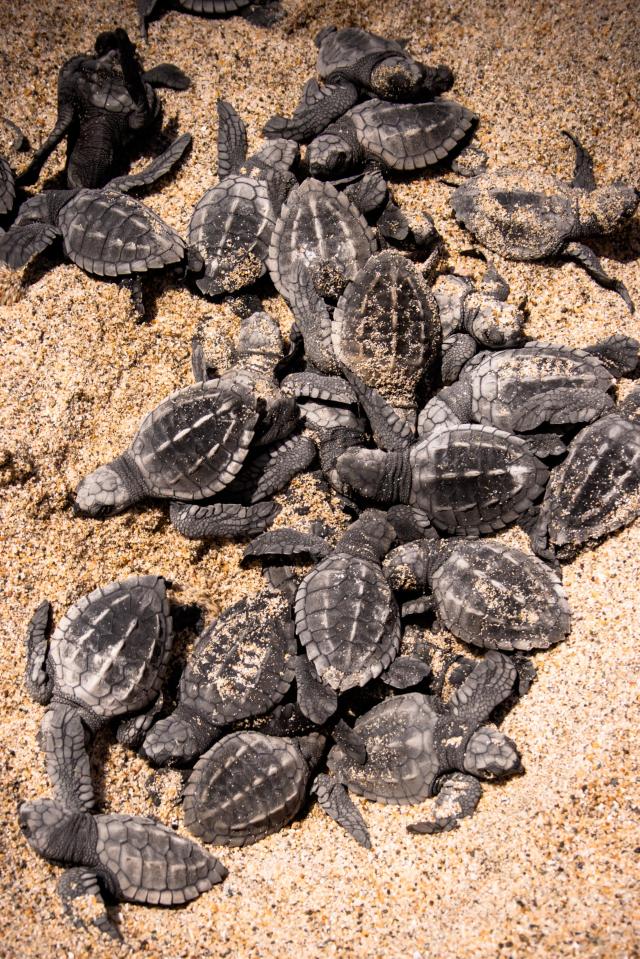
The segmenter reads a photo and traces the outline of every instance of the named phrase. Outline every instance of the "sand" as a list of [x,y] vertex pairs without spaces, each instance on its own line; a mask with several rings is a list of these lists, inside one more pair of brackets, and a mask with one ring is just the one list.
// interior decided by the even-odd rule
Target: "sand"
[[[29,701],[22,684],[25,626],[34,607],[47,596],[58,619],[73,600],[97,585],[136,572],[161,572],[181,587],[177,600],[202,603],[209,619],[232,601],[260,588],[260,576],[239,568],[240,546],[191,544],[171,529],[166,507],[142,507],[104,522],[73,519],[67,496],[83,475],[125,448],[143,414],[168,393],[190,382],[189,339],[204,317],[223,335],[233,327],[228,312],[169,279],[156,282],[151,323],[137,326],[125,290],[91,278],[55,254],[21,274],[0,273],[2,372],[2,643],[0,649],[1,824],[0,957],[31,957],[306,957],[493,959],[500,957],[630,957],[639,955],[637,698],[640,558],[640,523],[565,566],[564,579],[574,616],[570,640],[536,658],[540,678],[502,726],[521,748],[526,775],[486,788],[477,813],[456,832],[438,837],[411,837],[403,828],[428,808],[393,809],[359,802],[371,830],[374,852],[361,850],[314,807],[306,818],[251,848],[219,852],[230,873],[226,882],[184,909],[166,911],[127,904],[119,907],[123,946],[71,928],[53,891],[60,871],[34,855],[17,830],[16,802],[50,792],[35,737],[43,710]],[[145,63],[176,62],[194,78],[190,93],[162,92],[167,117],[194,136],[194,149],[177,174],[148,196],[149,205],[184,234],[193,205],[215,178],[216,97],[229,99],[248,122],[251,149],[258,143],[261,124],[274,112],[289,112],[314,63],[313,35],[325,23],[360,25],[410,41],[415,56],[452,65],[457,78],[453,94],[482,117],[478,138],[494,165],[537,165],[567,177],[572,170],[572,152],[558,131],[570,128],[593,150],[597,177],[640,185],[638,73],[640,14],[626,3],[432,2],[284,2],[287,18],[267,32],[238,19],[211,21],[171,11],[151,25]],[[54,124],[56,70],[67,56],[90,49],[98,31],[121,24],[135,35],[134,0],[36,1],[0,7],[1,112],[20,124],[37,146]],[[528,334],[578,347],[617,330],[640,336],[640,325],[615,294],[600,289],[577,267],[497,262],[517,299],[528,296]],[[176,773],[159,781],[160,806],[150,805],[147,764],[117,745],[110,734],[101,737],[95,761],[103,810],[157,815],[165,824],[180,824]],[[431,213],[449,248],[451,267],[479,276],[481,263],[458,255],[471,244],[448,212],[446,184],[426,177],[396,187],[401,204]],[[633,298],[640,303],[640,222],[637,217],[615,241],[598,243],[606,267],[625,281]],[[303,479],[282,522],[306,506],[330,518],[335,507]],[[287,328],[289,312],[275,299],[266,303]],[[60,150],[46,168],[41,184],[63,165]]]

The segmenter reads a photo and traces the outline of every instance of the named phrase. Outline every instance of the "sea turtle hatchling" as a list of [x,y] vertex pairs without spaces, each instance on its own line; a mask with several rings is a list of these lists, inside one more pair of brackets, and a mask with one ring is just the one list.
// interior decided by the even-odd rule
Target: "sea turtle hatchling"
[[507,259],[526,261],[546,260],[560,256],[576,261],[600,284],[617,292],[632,312],[634,307],[623,281],[608,277],[595,253],[582,241],[589,236],[596,237],[613,232],[632,216],[638,205],[640,194],[636,189],[619,182],[603,187],[596,187],[591,159],[577,139],[567,133],[576,149],[576,165],[572,182],[568,183],[556,177],[531,170],[503,169],[471,177],[454,191],[450,200],[456,217],[484,246]]
[[542,493],[548,478],[548,470],[528,449],[523,439],[492,427],[473,424],[448,427],[443,425],[431,431],[424,439],[408,448],[387,452],[375,449],[349,449],[338,458],[336,466],[339,477],[346,486],[379,504],[406,503],[424,511],[438,531],[459,535],[477,535],[496,531],[516,520],[529,510]]
[[97,730],[111,720],[133,717],[118,730],[121,741],[134,744],[151,721],[154,703],[160,692],[172,643],[172,620],[163,577],[135,576],[100,587],[74,603],[48,639],[50,605],[46,601],[38,607],[28,629],[26,687],[35,701],[49,706],[42,721],[41,736],[48,772],[56,798],[69,810],[92,810],[95,801],[86,746]]
[[424,539],[394,548],[385,559],[383,570],[394,590],[424,591],[430,587],[439,619],[455,637],[473,645],[506,651],[544,649],[564,639],[570,631],[570,610],[559,576],[542,561],[520,550],[491,539],[475,540],[445,540]]
[[507,657],[496,651],[489,651],[445,705],[438,698],[416,693],[406,693],[386,699],[357,720],[353,729],[366,746],[366,759],[364,763],[355,762],[339,745],[332,747],[327,764],[337,780],[346,785],[349,790],[372,801],[397,804],[416,804],[437,793],[433,819],[409,827],[409,831],[435,833],[457,828],[458,820],[473,813],[481,795],[480,779],[492,779],[506,776],[521,770],[520,756],[513,742],[493,726],[484,725],[495,708],[510,695],[517,677],[516,668]]
[[102,33],[96,38],[95,55],[75,55],[61,67],[58,79],[58,116],[53,130],[18,180],[23,185],[35,183],[47,159],[62,140],[67,137],[66,181],[69,188],[100,188],[124,171],[133,143],[140,140],[161,118],[161,106],[153,87],[164,86],[179,90],[188,89],[190,79],[172,64],[163,64],[144,73],[126,31],[118,27],[115,31]]
[[148,20],[162,8],[171,7],[189,13],[200,15],[218,17],[225,17],[237,14],[243,16],[254,25],[266,27],[270,26],[280,18],[281,14],[280,4],[271,0],[166,0],[136,0],[137,4],[140,34],[143,40],[147,41]]
[[220,182],[208,190],[197,203],[190,221],[188,239],[194,261],[192,268],[198,288],[209,297],[240,290],[256,281],[266,273],[270,240],[284,200],[297,181],[290,170],[298,155],[297,144],[280,139],[271,141],[247,159],[247,141],[245,124],[231,105],[219,99],[217,107],[219,125],[218,144],[218,173]]
[[278,591],[266,589],[256,595],[242,600],[225,610],[203,634],[190,656],[180,680],[177,707],[171,715],[156,722],[144,739],[141,752],[157,765],[189,762],[209,748],[223,727],[238,720],[261,715],[271,710],[287,693],[295,675],[294,663],[296,652],[295,634],[288,603]]
[[216,858],[192,841],[150,818],[111,814],[95,815],[66,808],[60,803],[47,799],[21,803],[18,812],[20,829],[32,848],[41,856],[57,864],[68,864],[57,885],[66,911],[77,927],[93,926],[113,939],[121,939],[118,928],[107,913],[103,893],[117,900],[151,905],[178,906],[195,899],[226,878],[227,870]]

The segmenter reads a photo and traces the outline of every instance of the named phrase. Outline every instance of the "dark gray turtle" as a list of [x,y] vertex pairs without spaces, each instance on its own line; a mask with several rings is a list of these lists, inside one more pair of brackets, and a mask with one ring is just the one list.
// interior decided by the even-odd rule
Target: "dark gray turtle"
[[329,755],[328,764],[335,777],[352,791],[372,801],[397,804],[416,804],[439,792],[433,821],[408,828],[417,832],[440,832],[456,828],[458,820],[474,812],[481,792],[477,779],[495,779],[521,770],[520,758],[513,742],[494,727],[484,725],[495,708],[509,696],[517,677],[516,669],[506,656],[491,650],[478,664],[446,705],[436,698],[416,693],[403,694],[383,701],[357,720],[354,729],[364,742],[366,749],[366,762],[359,763],[350,758],[340,746],[334,746]]
[[539,521],[532,535],[534,550],[546,558],[556,553],[560,559],[572,558],[582,545],[602,538],[632,522],[640,513],[640,390],[636,389],[612,412],[583,429],[571,443],[566,459],[552,470],[540,513]]
[[371,99],[351,109],[312,141],[307,148],[307,160],[311,176],[325,178],[339,177],[372,159],[390,170],[407,172],[421,170],[444,161],[466,137],[476,119],[475,114],[453,101],[441,100],[433,102],[400,105],[376,99]]
[[27,641],[27,667],[25,680],[29,693],[38,702],[48,705],[41,727],[42,744],[55,797],[69,810],[88,810],[93,808],[94,800],[87,749],[90,738],[104,723],[136,714],[134,719],[120,729],[118,738],[133,745],[153,716],[148,711],[158,697],[172,645],[172,624],[165,580],[156,576],[135,576],[96,589],[71,606],[49,639],[50,603],[41,604],[30,623]]
[[439,351],[441,337],[437,303],[417,268],[402,254],[390,251],[384,251],[371,257],[346,288],[335,309],[332,324],[332,342],[335,355],[340,363],[359,378],[365,385],[376,389],[392,407],[410,421],[415,422],[416,390]]
[[15,203],[16,195],[15,177],[11,167],[4,157],[0,156],[0,216],[10,213]]
[[271,710],[286,695],[295,675],[294,663],[296,652],[295,634],[288,603],[278,591],[264,590],[258,594],[242,600],[225,610],[204,633],[190,656],[180,681],[177,707],[171,715],[158,721],[147,734],[142,746],[142,753],[157,765],[189,762],[207,749],[219,734],[220,728],[238,720],[263,714]]
[[21,804],[18,812],[21,831],[37,854],[57,864],[64,863],[72,867],[64,872],[57,886],[66,911],[77,927],[95,926],[103,933],[115,939],[121,938],[118,928],[108,916],[102,893],[116,899],[148,905],[177,906],[193,900],[226,878],[227,870],[216,858],[192,841],[176,834],[173,830],[149,818],[115,814],[97,815],[71,810],[52,800],[43,799]]
[[206,192],[196,205],[189,227],[188,242],[202,262],[196,284],[203,293],[213,296],[240,290],[256,281],[265,274],[271,236],[285,198],[297,181],[289,170],[299,154],[295,143],[275,139],[247,160],[247,144],[245,124],[230,104],[218,100],[219,135],[218,140],[218,172],[220,182]]
[[154,92],[154,86],[165,86],[179,90],[187,89],[190,80],[178,68],[170,64],[163,64],[144,74],[136,56],[135,49],[124,30],[119,28],[112,32],[101,33],[96,39],[95,54],[74,56],[63,65],[58,76],[58,116],[53,130],[20,178],[21,185],[35,183],[47,159],[62,140],[67,137],[66,181],[69,188],[101,188],[125,169],[133,143],[140,141],[161,118],[161,105]]
[[433,97],[449,89],[453,83],[453,74],[447,66],[428,67],[414,60],[399,43],[353,27],[338,30],[334,27],[327,27],[320,31],[315,41],[319,49],[316,72],[324,83],[320,84],[314,79],[308,81],[303,90],[302,97],[291,118],[273,117],[266,125],[264,131],[267,136],[284,136],[302,143],[317,135],[331,123],[356,104],[362,92],[389,100]]
[[[23,268],[30,259],[50,246],[57,237],[62,237],[65,255],[86,272],[104,277],[135,279],[136,275],[182,262],[187,248],[180,236],[146,205],[126,195],[129,191],[152,184],[169,171],[180,160],[192,139],[186,133],[139,173],[118,177],[102,189],[59,190],[44,191],[23,203],[11,229],[0,237],[0,261],[13,269]],[[136,300],[138,314],[145,315],[140,302]]]
[[281,829],[298,814],[307,796],[309,780],[322,755],[325,738],[317,732],[297,739],[270,736],[254,731],[232,733],[221,740],[199,759],[185,788],[183,802],[185,826],[194,835],[209,843],[240,846],[254,842]]
[[235,392],[231,387],[221,387],[215,379],[174,392],[145,417],[129,448],[109,464],[102,466],[81,481],[76,492],[77,510],[92,516],[102,516],[119,512],[147,497],[167,498],[192,503],[212,497],[230,483],[239,471],[247,455],[259,414],[246,393]]
[[624,283],[607,275],[594,252],[582,242],[587,237],[611,233],[632,216],[638,205],[640,194],[634,188],[620,183],[598,188],[594,179],[591,159],[576,138],[567,133],[576,149],[576,165],[572,182],[568,183],[556,177],[529,170],[503,169],[473,177],[456,189],[451,198],[451,203],[457,219],[485,246],[507,259],[526,261],[538,261],[561,256],[576,261],[600,284],[617,292],[633,312],[633,304]]
[[348,450],[339,457],[336,466],[340,478],[348,487],[379,503],[406,503],[424,511],[438,530],[457,535],[476,535],[497,531],[526,513],[543,491],[549,474],[544,464],[530,454],[523,439],[491,427],[473,424],[433,429],[426,438],[409,448],[386,453],[379,450],[365,449]]
[[385,559],[384,572],[393,588],[424,591],[430,587],[439,619],[457,638],[473,645],[505,651],[543,649],[564,639],[570,631],[570,610],[559,576],[539,559],[494,540],[443,541],[425,539],[397,547]]
[[205,16],[224,17],[238,14],[243,16],[253,24],[257,26],[268,27],[282,17],[280,4],[271,0],[137,0],[140,33],[143,40],[147,41],[147,25],[152,16],[162,9],[168,7],[172,7],[181,11]]
[[[614,404],[608,392],[615,383],[614,377],[596,355],[584,350],[532,341],[518,349],[482,352],[475,356],[464,366],[458,382],[439,393],[432,402],[439,409],[444,402],[450,411],[448,422],[472,422],[488,424],[509,432],[527,433],[547,424],[564,426],[576,423],[587,423],[600,416]],[[418,429],[421,435],[427,435],[435,423],[428,403],[419,418]],[[628,340],[620,340],[621,349],[626,357]]]

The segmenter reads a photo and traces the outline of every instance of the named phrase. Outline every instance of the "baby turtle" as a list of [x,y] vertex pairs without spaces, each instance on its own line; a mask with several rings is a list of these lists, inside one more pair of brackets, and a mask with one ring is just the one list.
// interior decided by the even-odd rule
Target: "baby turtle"
[[219,17],[224,17],[240,14],[256,26],[269,27],[280,18],[281,14],[280,4],[271,0],[164,0],[137,0],[140,33],[143,40],[147,42],[147,24],[153,15],[158,13],[159,9],[170,7],[192,14]]
[[339,457],[336,466],[340,478],[348,487],[379,503],[406,503],[424,511],[438,530],[457,535],[477,535],[499,530],[525,514],[543,491],[549,474],[543,463],[530,453],[522,439],[491,427],[473,424],[450,427],[437,427],[427,437],[409,448],[385,453],[375,449],[350,449]]
[[612,412],[583,429],[571,443],[565,460],[552,470],[537,524],[532,535],[533,549],[545,559],[557,554],[560,559],[571,559],[582,545],[602,538],[632,522],[640,513],[640,390],[636,389]]
[[197,275],[196,284],[205,295],[213,296],[237,291],[253,283],[265,274],[272,233],[285,198],[297,181],[289,170],[299,154],[295,143],[275,139],[247,160],[247,141],[245,124],[230,104],[218,100],[217,108],[219,121],[218,150],[218,174],[221,181],[205,193],[196,206],[189,225],[188,240],[190,247],[202,262],[192,268]]
[[490,264],[478,286],[469,277],[450,274],[440,276],[432,291],[437,301],[444,338],[462,332],[469,334],[479,346],[489,349],[506,349],[519,346],[522,341],[522,331],[525,320],[521,307],[516,307],[506,302],[511,288]]
[[295,739],[271,736],[255,731],[233,732],[217,743],[199,759],[185,788],[183,802],[185,826],[194,835],[209,843],[240,846],[255,842],[281,829],[298,814],[307,796],[309,780],[322,755],[325,739],[317,733]]
[[385,559],[384,572],[393,588],[425,591],[430,586],[439,619],[457,638],[473,645],[505,651],[543,649],[564,639],[570,631],[570,610],[559,576],[539,559],[494,540],[437,541],[431,538],[396,547]]
[[307,149],[307,161],[311,176],[327,179],[340,177],[370,160],[376,161],[389,170],[408,172],[424,169],[445,160],[458,146],[466,136],[477,118],[471,111],[453,101],[439,100],[434,102],[399,105],[373,98],[354,107],[310,143]]
[[102,893],[118,900],[152,905],[177,906],[195,899],[226,878],[227,870],[216,858],[192,841],[176,834],[173,830],[149,818],[114,814],[94,815],[69,809],[51,799],[21,803],[18,811],[20,828],[30,845],[40,856],[57,864],[64,863],[70,865],[58,882],[58,891],[67,912],[76,926],[94,925],[103,933],[115,939],[122,938],[118,929],[108,915]]
[[[131,282],[140,274],[182,262],[186,251],[184,242],[179,235],[148,207],[125,194],[154,183],[168,172],[180,159],[191,142],[191,137],[186,133],[139,173],[118,177],[102,189],[59,190],[44,191],[23,203],[11,229],[0,237],[0,261],[13,269],[22,268],[35,256],[51,245],[57,237],[62,237],[65,255],[86,272],[103,277],[124,278]],[[145,315],[139,294],[134,293],[134,300],[139,316]]]
[[47,159],[62,140],[67,137],[66,181],[69,188],[101,188],[124,170],[134,142],[138,142],[161,117],[161,106],[152,88],[162,85],[177,90],[186,90],[190,80],[177,67],[165,63],[144,74],[125,30],[119,28],[112,32],[101,33],[96,39],[94,56],[77,55],[67,61],[60,70],[58,81],[58,116],[53,130],[20,178],[22,185],[35,183]]
[[272,590],[264,590],[258,594],[242,600],[225,610],[199,640],[188,661],[180,681],[178,706],[171,715],[158,721],[147,734],[142,747],[143,754],[157,765],[189,762],[209,748],[222,727],[238,720],[261,715],[271,710],[287,693],[295,675],[294,664],[296,649],[294,627],[290,617],[289,605],[280,593]]
[[153,714],[148,712],[159,695],[172,645],[172,624],[165,579],[155,576],[134,576],[99,588],[73,603],[49,639],[50,604],[46,601],[39,606],[28,628],[26,686],[33,699],[49,706],[42,721],[41,734],[48,772],[56,798],[69,810],[91,810],[95,804],[86,746],[95,732],[111,720],[136,715],[118,731],[120,740],[132,744],[142,735]]
[[638,205],[640,193],[632,187],[619,183],[603,187],[596,187],[591,158],[576,138],[565,132],[574,145],[577,157],[572,183],[535,171],[504,169],[475,176],[456,189],[451,198],[451,203],[457,219],[485,246],[507,259],[526,261],[539,261],[560,256],[576,261],[601,285],[619,294],[633,313],[634,307],[625,285],[620,281],[608,276],[594,252],[582,242],[585,237],[608,234],[615,230],[633,215]]
[[514,744],[508,737],[493,727],[484,725],[495,708],[510,695],[517,677],[517,670],[507,657],[491,650],[476,666],[446,705],[436,698],[417,693],[407,693],[384,700],[356,721],[354,731],[362,740],[366,748],[365,763],[354,762],[339,745],[333,747],[328,758],[329,767],[339,781],[347,785],[348,789],[372,801],[397,804],[416,804],[438,793],[433,820],[408,827],[410,831],[435,833],[455,829],[460,819],[473,813],[481,795],[481,789],[477,779],[492,779],[509,775],[521,769],[520,757]]
[[225,488],[238,473],[247,455],[259,414],[246,393],[220,386],[217,380],[210,380],[179,390],[165,399],[144,418],[129,448],[109,464],[102,466],[81,481],[76,492],[76,506],[79,511],[92,516],[104,516],[123,511],[133,504],[147,497],[169,498],[189,503],[207,499]]

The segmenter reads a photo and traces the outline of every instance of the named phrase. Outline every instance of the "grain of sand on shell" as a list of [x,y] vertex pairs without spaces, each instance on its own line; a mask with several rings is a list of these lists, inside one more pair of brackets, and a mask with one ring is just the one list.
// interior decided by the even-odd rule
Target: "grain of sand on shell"
[[[53,892],[59,871],[30,852],[17,829],[16,802],[50,792],[35,738],[43,710],[29,701],[22,684],[25,625],[37,602],[48,596],[58,619],[73,600],[95,586],[133,573],[160,572],[182,587],[179,600],[203,603],[209,617],[260,586],[259,575],[239,569],[240,547],[192,545],[169,527],[166,508],[140,508],[105,522],[73,520],[66,497],[82,476],[124,449],[143,415],[166,394],[190,382],[189,345],[195,327],[207,315],[225,335],[234,325],[228,313],[173,282],[158,280],[155,314],[148,326],[135,326],[128,294],[54,258],[25,276],[0,273],[2,337],[2,575],[4,594],[1,655],[2,871],[0,956],[5,957],[113,957],[118,955],[182,957],[392,957],[629,957],[638,955],[633,915],[639,899],[634,879],[634,809],[639,803],[633,729],[639,623],[640,523],[565,566],[565,582],[575,619],[569,641],[537,657],[539,680],[503,723],[522,751],[527,775],[486,789],[476,815],[455,832],[438,837],[409,836],[404,827],[427,809],[392,809],[356,800],[370,825],[374,852],[361,850],[314,807],[305,819],[248,849],[219,851],[230,872],[227,881],[181,911],[121,906],[122,947],[70,927]],[[478,140],[495,165],[536,165],[569,177],[573,156],[559,130],[572,129],[593,150],[598,177],[640,185],[638,70],[640,14],[625,3],[431,2],[284,2],[287,18],[267,32],[238,19],[216,21],[170,12],[151,25],[145,63],[175,62],[194,78],[190,93],[162,92],[167,117],[194,135],[194,149],[179,171],[148,196],[149,205],[184,235],[193,205],[215,179],[217,97],[230,100],[246,120],[252,149],[268,116],[292,110],[302,82],[313,73],[315,32],[328,23],[360,25],[391,37],[411,38],[411,51],[420,58],[451,64],[457,78],[453,94],[482,117]],[[54,124],[57,68],[70,54],[89,50],[98,31],[120,24],[136,35],[134,0],[36,1],[0,6],[1,112],[20,124],[37,146]],[[578,347],[617,330],[640,337],[640,326],[616,295],[600,289],[578,268],[498,262],[516,299],[528,295],[528,334]],[[101,803],[106,811],[156,815],[166,823],[181,822],[180,808],[171,802],[171,775],[156,809],[147,799],[148,766],[106,738],[99,749]],[[410,209],[430,211],[447,244],[452,267],[479,275],[480,263],[458,255],[471,244],[447,210],[448,187],[434,178],[398,185],[397,198]],[[615,242],[600,244],[605,263],[640,304],[638,217]],[[305,480],[296,483],[297,504],[331,518],[333,507]],[[275,299],[268,303],[286,330],[292,318]],[[60,150],[45,169],[48,176],[62,166]]]

